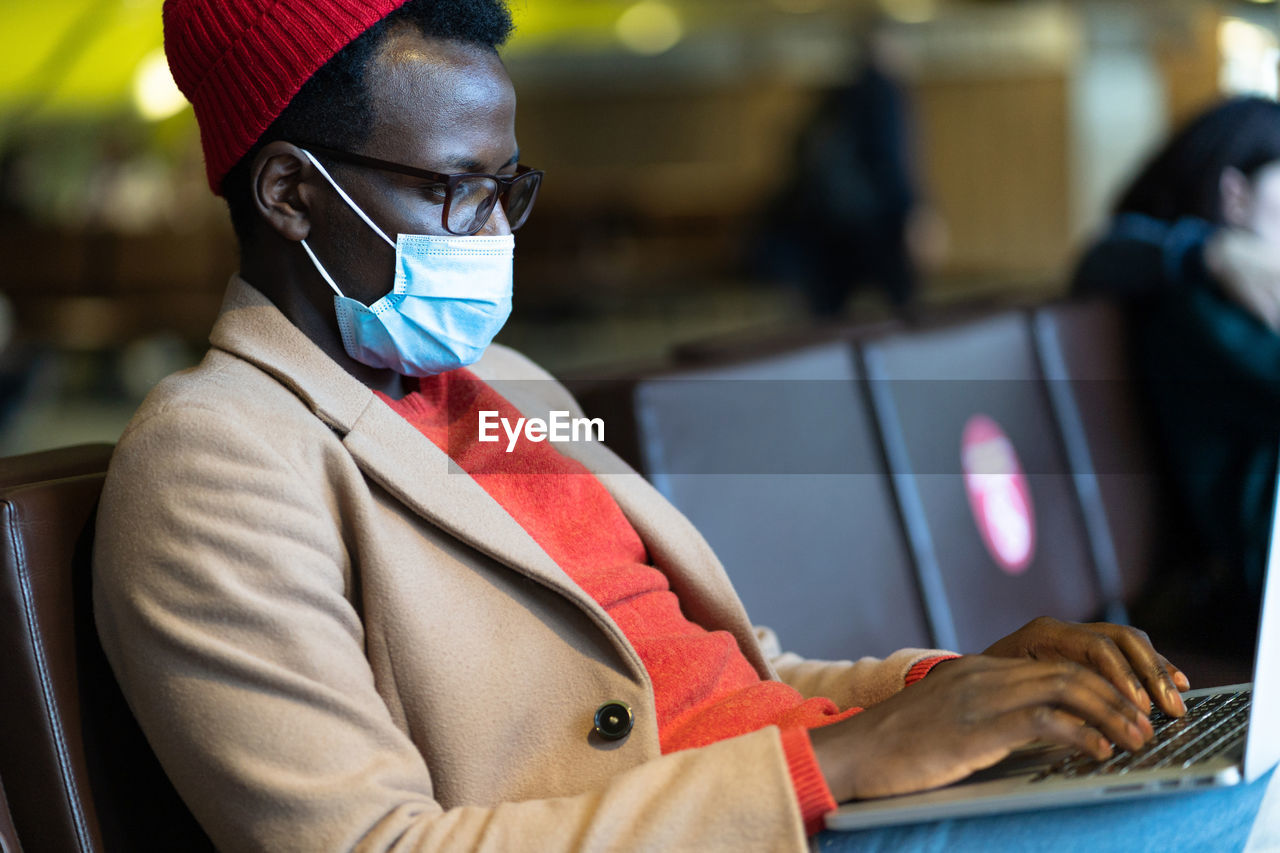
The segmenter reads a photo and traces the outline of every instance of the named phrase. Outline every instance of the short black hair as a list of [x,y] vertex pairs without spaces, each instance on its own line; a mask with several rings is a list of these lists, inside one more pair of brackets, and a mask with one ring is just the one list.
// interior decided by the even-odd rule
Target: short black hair
[[224,176],[221,186],[234,229],[242,247],[252,239],[255,211],[250,189],[250,167],[262,147],[276,140],[304,141],[336,148],[357,149],[366,142],[372,132],[373,114],[372,101],[365,75],[388,34],[400,24],[411,24],[424,36],[460,41],[496,49],[506,42],[514,26],[505,0],[408,0],[333,56],[304,85],[250,149]]
[[1190,216],[1221,225],[1224,221],[1220,180],[1224,170],[1231,166],[1251,179],[1263,166],[1280,159],[1280,104],[1270,99],[1244,95],[1226,100],[1198,115],[1174,135],[1146,166],[1121,197],[1115,208],[1116,213],[1138,213],[1170,221]]

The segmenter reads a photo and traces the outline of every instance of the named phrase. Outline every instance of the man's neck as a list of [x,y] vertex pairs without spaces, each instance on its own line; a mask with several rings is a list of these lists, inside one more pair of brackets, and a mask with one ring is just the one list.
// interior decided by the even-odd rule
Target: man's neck
[[407,378],[389,370],[373,368],[356,361],[347,353],[338,330],[332,291],[312,269],[283,259],[281,253],[241,251],[241,277],[267,297],[292,323],[333,360],[351,375],[371,389],[379,391],[394,399],[401,399],[409,390]]

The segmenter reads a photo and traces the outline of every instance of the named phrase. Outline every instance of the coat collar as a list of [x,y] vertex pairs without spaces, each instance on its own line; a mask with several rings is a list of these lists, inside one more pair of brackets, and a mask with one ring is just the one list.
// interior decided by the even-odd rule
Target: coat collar
[[[410,509],[470,546],[574,600],[611,636],[639,673],[645,672],[636,652],[613,621],[478,484],[437,447],[316,346],[260,292],[236,275],[231,280],[220,316],[210,335],[211,345],[254,364],[288,387],[337,435],[362,470]],[[672,505],[604,445],[577,441],[561,449],[595,473],[597,477],[610,492],[645,543],[655,564],[664,570],[688,617],[709,629],[727,628],[762,675],[769,677],[771,669],[758,648],[740,601],[707,543]],[[511,403],[526,414],[545,409],[545,402],[502,388]],[[483,375],[483,360],[475,372]]]

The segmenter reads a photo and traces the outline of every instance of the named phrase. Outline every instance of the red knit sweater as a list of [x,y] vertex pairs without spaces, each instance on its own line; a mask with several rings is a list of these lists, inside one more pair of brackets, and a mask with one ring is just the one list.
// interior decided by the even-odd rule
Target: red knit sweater
[[[710,632],[686,618],[664,574],[652,566],[644,544],[602,484],[581,465],[559,453],[551,443],[520,440],[509,454],[505,433],[498,442],[478,442],[480,410],[496,411],[514,425],[521,414],[495,391],[464,369],[420,380],[419,389],[398,401],[379,395],[448,455],[514,518],[544,550],[614,620],[639,654],[653,685],[661,750],[666,753],[712,743],[772,725],[779,725],[795,791],[809,832],[821,829],[821,816],[836,807],[812,750],[806,730],[847,718],[861,709],[839,710],[831,700],[821,698],[805,699],[794,689],[779,682],[761,680],[729,632]],[[915,666],[907,682],[923,677],[928,665]]]

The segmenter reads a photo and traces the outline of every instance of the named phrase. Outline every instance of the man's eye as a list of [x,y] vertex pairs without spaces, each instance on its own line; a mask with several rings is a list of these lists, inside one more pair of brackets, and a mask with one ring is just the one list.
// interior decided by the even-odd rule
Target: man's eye
[[447,190],[445,184],[432,184],[423,187],[421,191],[424,198],[433,203],[443,204],[446,198]]

